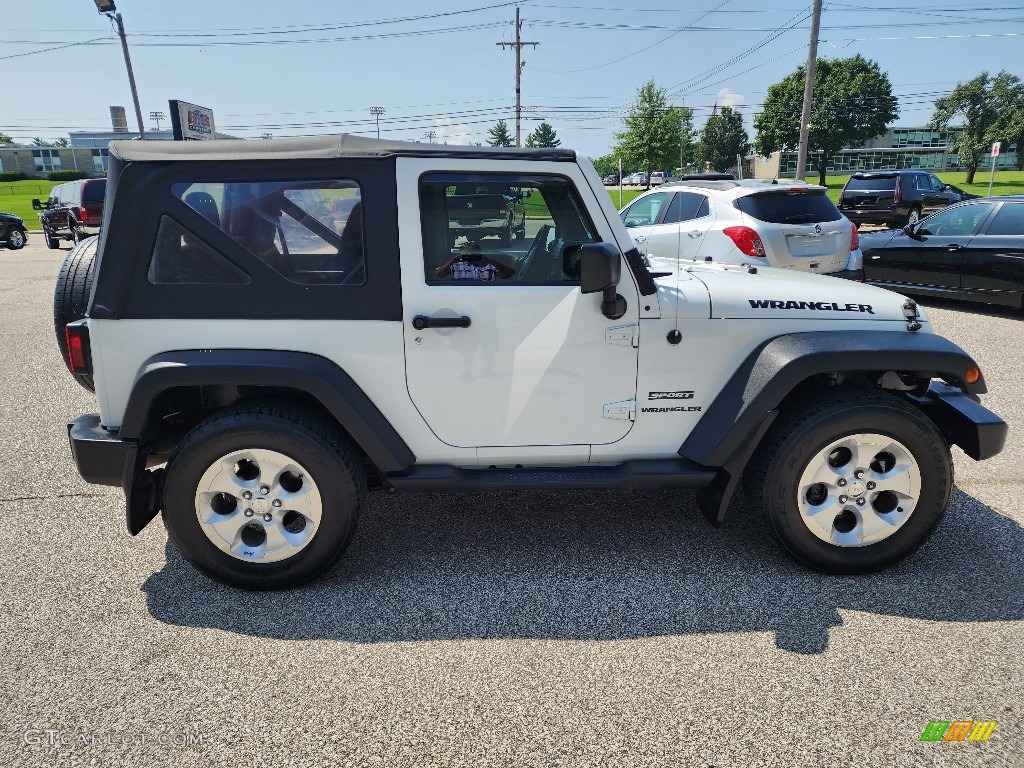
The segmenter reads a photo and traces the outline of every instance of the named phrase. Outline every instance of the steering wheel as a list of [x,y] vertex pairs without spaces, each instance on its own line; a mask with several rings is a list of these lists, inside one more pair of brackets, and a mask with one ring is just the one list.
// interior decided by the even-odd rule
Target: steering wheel
[[517,281],[523,281],[530,280],[528,276],[533,259],[539,251],[544,250],[548,234],[552,227],[548,224],[545,224],[540,227],[520,265],[516,276],[515,277]]

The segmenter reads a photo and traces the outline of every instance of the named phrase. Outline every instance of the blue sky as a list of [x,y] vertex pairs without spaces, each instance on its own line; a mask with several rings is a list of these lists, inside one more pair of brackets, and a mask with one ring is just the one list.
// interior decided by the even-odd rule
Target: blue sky
[[[376,135],[369,107],[382,106],[381,137],[412,140],[464,143],[485,141],[487,130],[501,117],[514,129],[514,52],[496,44],[514,40],[514,4],[473,0],[432,3],[391,0],[363,3],[352,0],[116,0],[124,19],[144,117],[153,111],[168,112],[167,99],[180,99],[213,108],[218,130],[243,137],[286,136],[346,132]],[[751,115],[758,111],[766,89],[805,61],[811,3],[798,0],[519,0],[524,40],[540,43],[523,51],[523,137],[543,119],[553,125],[564,145],[594,156],[607,153],[639,86],[652,78],[678,103],[693,107],[698,128],[717,104],[738,108],[753,139]],[[897,125],[921,125],[929,120],[933,99],[982,71],[1024,73],[1024,0],[948,0],[948,5],[908,0],[895,10],[879,0],[824,3],[819,57],[844,57],[859,53],[878,62],[888,73],[902,109]],[[0,129],[21,141],[65,135],[68,130],[109,128],[108,105],[124,105],[135,124],[120,46],[109,22],[97,13],[92,0],[5,1],[0,20],[0,81],[4,82]]]

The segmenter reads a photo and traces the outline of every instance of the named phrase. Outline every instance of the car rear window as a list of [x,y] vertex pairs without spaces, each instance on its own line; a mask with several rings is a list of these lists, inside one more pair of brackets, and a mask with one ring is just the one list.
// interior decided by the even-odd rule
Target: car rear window
[[104,201],[106,181],[102,181],[85,183],[82,196],[83,202],[92,203],[101,203]]
[[841,219],[842,215],[823,190],[800,193],[794,193],[783,191],[756,194],[739,197],[734,204],[743,213],[762,222],[783,224],[836,221]]
[[844,188],[849,191],[884,190],[891,190],[895,188],[895,175],[888,177],[860,178],[851,177]]

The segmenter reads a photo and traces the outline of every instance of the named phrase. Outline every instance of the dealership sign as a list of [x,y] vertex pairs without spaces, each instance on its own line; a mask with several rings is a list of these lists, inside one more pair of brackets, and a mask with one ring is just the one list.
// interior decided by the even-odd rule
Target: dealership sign
[[215,138],[214,116],[211,109],[179,100],[169,100],[173,136],[175,140],[206,140]]

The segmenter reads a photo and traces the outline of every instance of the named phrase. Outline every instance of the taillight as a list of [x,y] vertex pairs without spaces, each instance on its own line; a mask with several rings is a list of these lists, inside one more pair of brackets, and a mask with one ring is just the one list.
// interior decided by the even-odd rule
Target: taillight
[[902,199],[900,179],[897,179],[895,189],[893,201],[898,203]]
[[853,251],[859,249],[859,235],[857,225],[851,222],[851,241],[850,250]]
[[89,220],[88,212],[84,205],[80,208],[76,210],[78,210],[79,219],[81,223],[88,224]]
[[503,198],[499,204],[498,211],[498,212],[502,214],[506,213],[507,211],[506,202]]
[[757,257],[766,257],[766,252],[762,241],[756,231],[746,226],[732,226],[722,230],[724,235],[730,238],[741,252],[747,255]]
[[67,361],[70,371],[74,374],[92,374],[88,326],[82,320],[65,326],[65,336],[67,344]]

